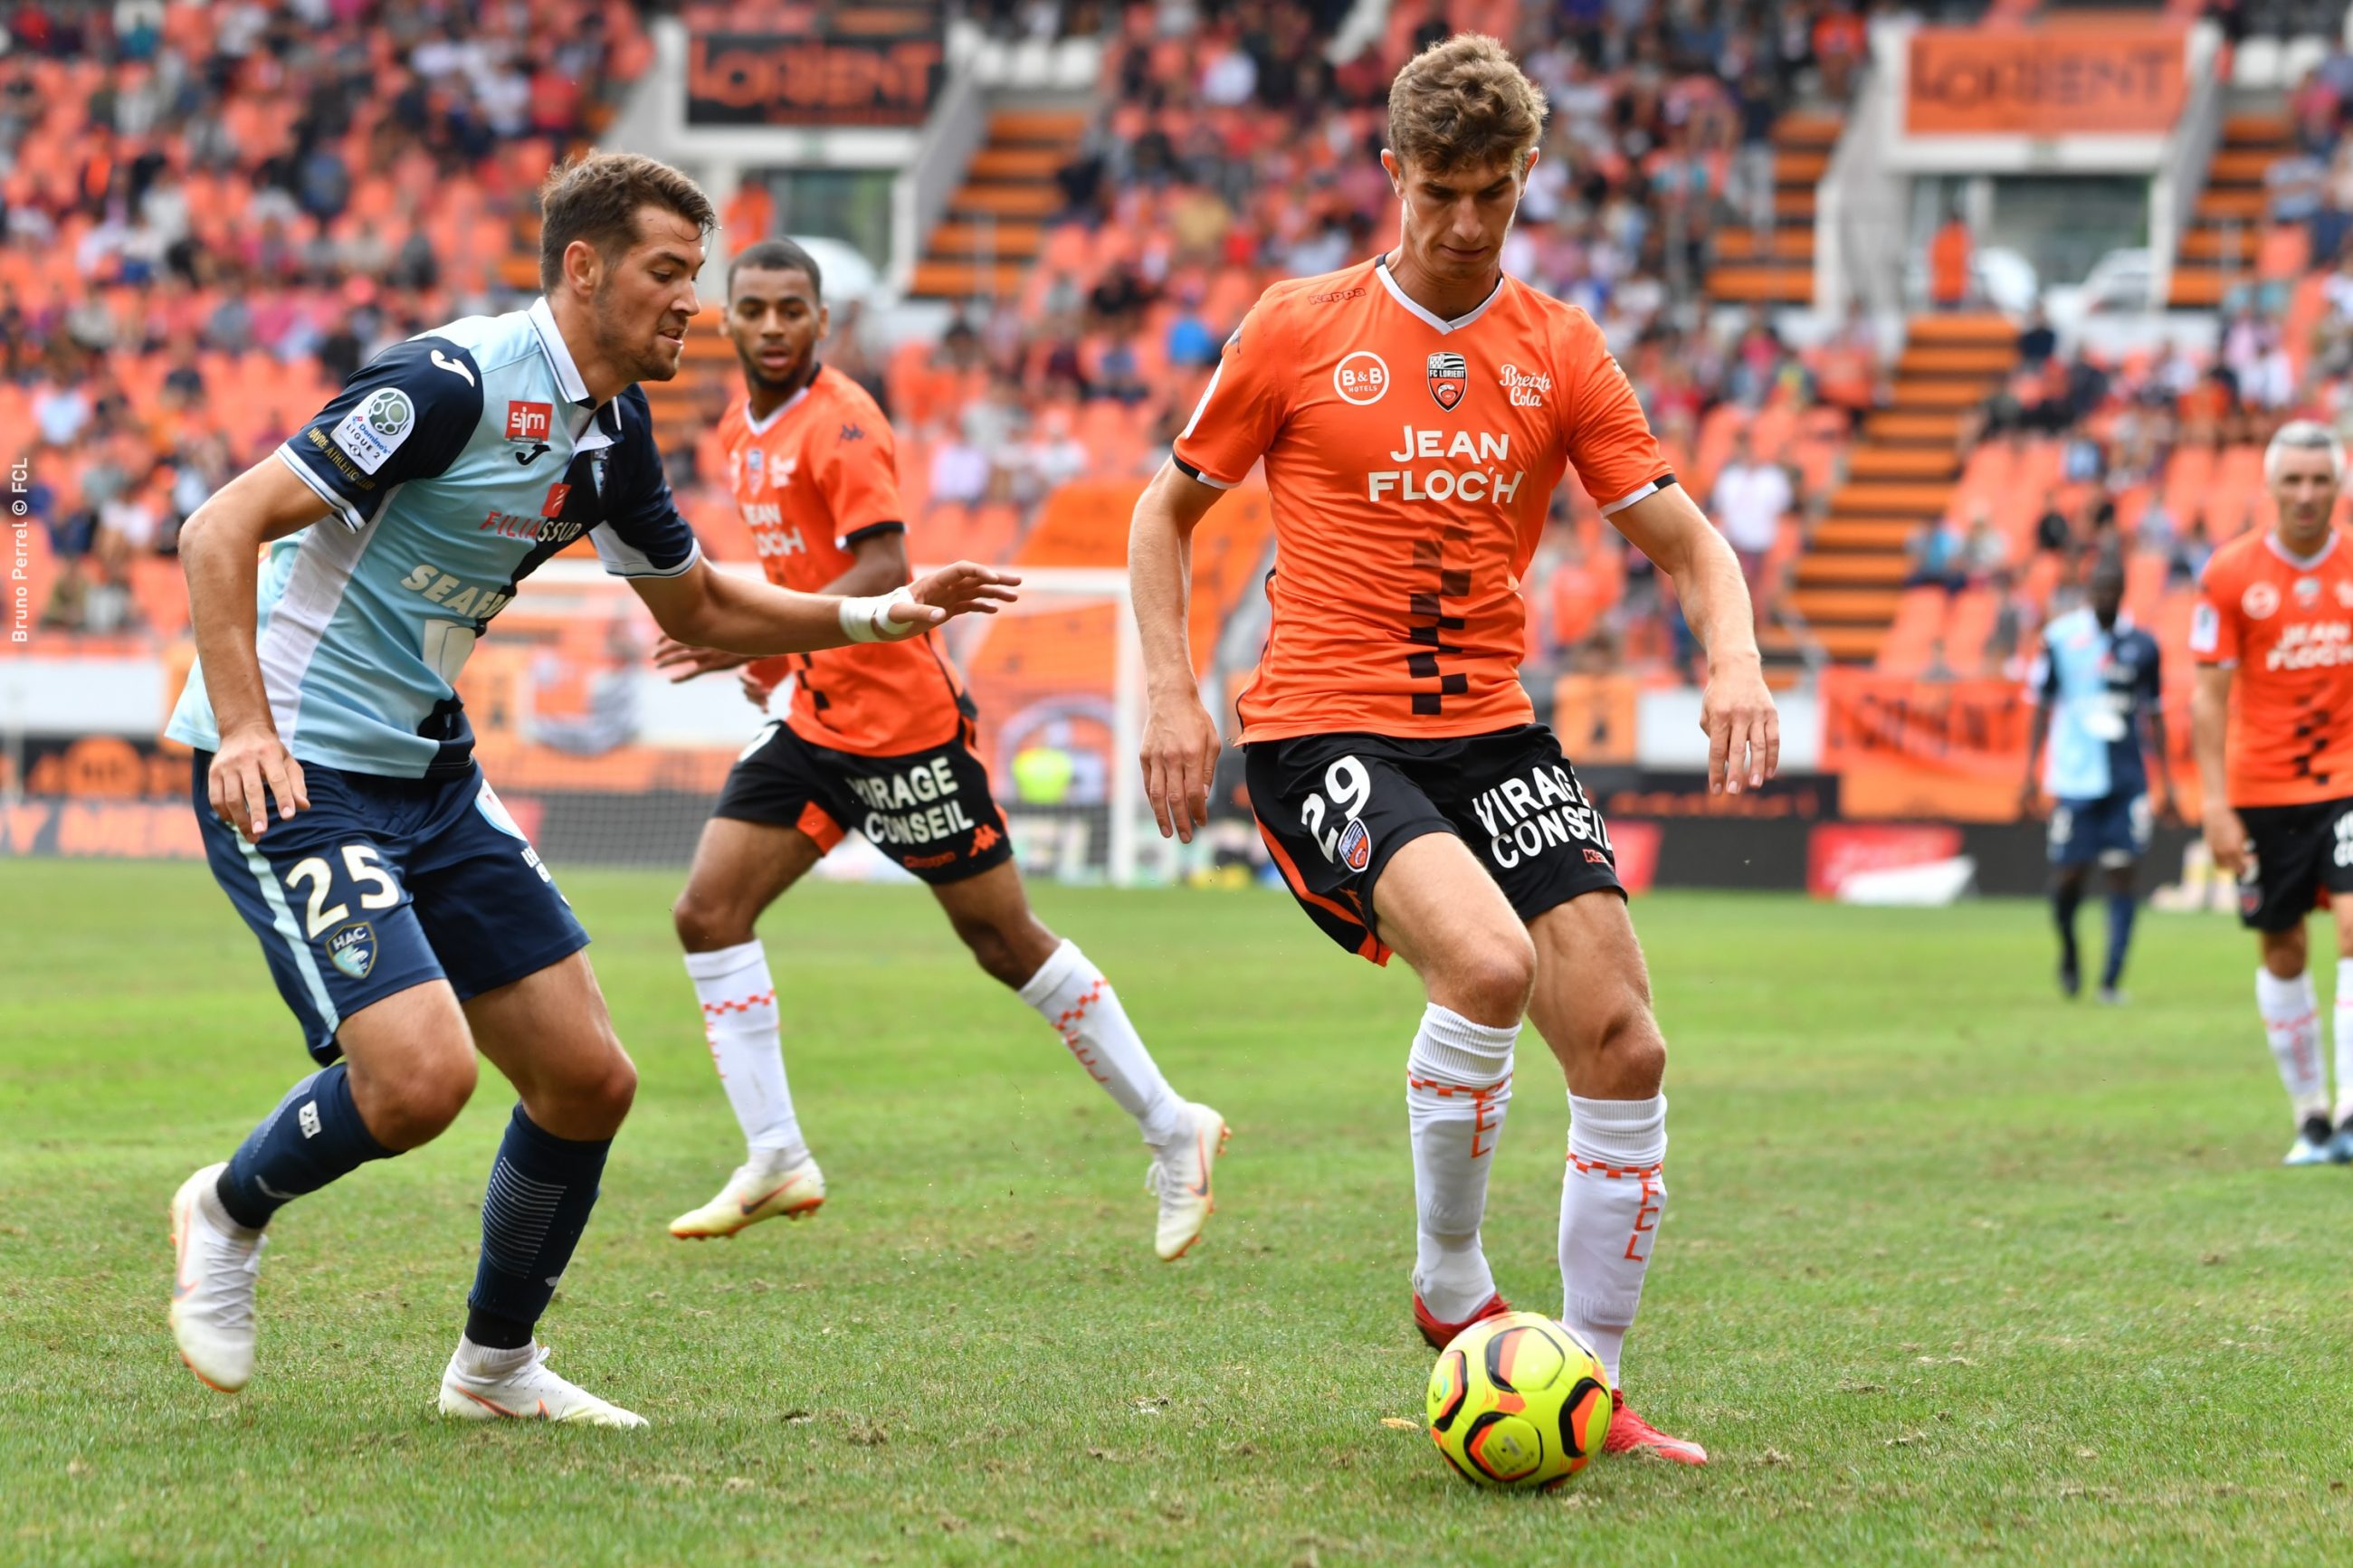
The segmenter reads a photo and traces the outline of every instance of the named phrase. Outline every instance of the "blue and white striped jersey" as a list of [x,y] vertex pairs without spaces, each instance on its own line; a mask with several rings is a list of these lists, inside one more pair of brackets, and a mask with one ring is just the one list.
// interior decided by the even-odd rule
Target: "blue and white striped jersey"
[[[297,760],[378,775],[437,778],[466,769],[473,737],[453,685],[476,641],[533,569],[586,531],[608,572],[620,576],[677,575],[697,560],[698,543],[671,501],[643,391],[633,385],[599,407],[591,399],[544,299],[525,311],[465,319],[395,346],[377,357],[276,454],[330,507],[329,518],[272,545],[259,580],[258,643],[260,664],[279,735]],[[165,733],[197,749],[216,750],[220,739],[199,668],[182,695]]]

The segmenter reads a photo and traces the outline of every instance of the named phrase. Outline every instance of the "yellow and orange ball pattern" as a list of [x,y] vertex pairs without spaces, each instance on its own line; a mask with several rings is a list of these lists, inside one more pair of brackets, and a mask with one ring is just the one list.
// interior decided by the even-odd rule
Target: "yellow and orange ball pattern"
[[1430,1375],[1426,1405],[1431,1439],[1451,1466],[1469,1480],[1486,1487],[1549,1489],[1564,1483],[1600,1451],[1609,1427],[1612,1402],[1606,1376],[1595,1354],[1571,1329],[1539,1313],[1516,1312],[1475,1322],[1446,1346]]

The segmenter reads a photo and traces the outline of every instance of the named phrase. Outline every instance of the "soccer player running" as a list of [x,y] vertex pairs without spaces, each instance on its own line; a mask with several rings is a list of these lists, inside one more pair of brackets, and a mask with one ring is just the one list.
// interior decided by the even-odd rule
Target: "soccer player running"
[[811,596],[736,581],[710,569],[670,500],[640,381],[676,374],[713,209],[691,180],[648,158],[606,153],[559,168],[543,188],[542,299],[525,311],[458,321],[382,353],[293,437],[199,508],[181,535],[199,659],[166,731],[195,749],[194,795],[213,873],[256,935],[317,1064],[226,1162],[195,1172],[170,1205],[177,1266],[170,1320],[182,1357],[213,1388],[235,1393],[254,1370],[256,1280],[265,1228],[283,1204],[441,1133],[475,1089],[479,1048],[518,1090],[482,1205],[480,1258],[461,1338],[439,1385],[444,1415],[642,1426],[641,1419],[554,1374],[533,1334],[588,1219],[609,1145],[631,1103],[636,1079],[582,950],[588,937],[471,756],[471,731],[453,685],[473,644],[533,568],[584,533],[672,636],[759,655],[912,637],[954,614],[1011,597],[1006,575],[963,563],[883,596]]
[[[771,721],[732,770],[673,913],[714,1062],[747,1143],[747,1158],[709,1203],[671,1221],[670,1234],[687,1240],[727,1236],[778,1214],[797,1218],[823,1203],[826,1184],[797,1121],[783,1064],[776,990],[755,921],[854,827],[926,884],[980,966],[1039,1014],[1082,1067],[1135,1121],[1152,1153],[1146,1185],[1159,1196],[1156,1251],[1171,1260],[1195,1244],[1212,1208],[1211,1170],[1227,1131],[1217,1111],[1182,1099],[1168,1086],[1108,982],[1073,942],[1057,938],[1030,911],[984,763],[973,750],[975,708],[934,637],[759,661],[667,639],[654,657],[681,679],[743,665],[745,691],[761,709],[787,674],[795,680],[787,719]],[[880,407],[857,383],[816,358],[830,327],[817,262],[789,240],[760,240],[732,261],[724,328],[741,360],[747,393],[720,425],[733,492],[770,580],[790,588],[853,595],[890,592],[910,576],[892,431]]]
[[2119,988],[2137,910],[2136,875],[2153,826],[2142,722],[2159,787],[2157,813],[2171,819],[2174,806],[2160,699],[2160,653],[2155,639],[2121,612],[2126,575],[2120,559],[2109,552],[2096,562],[2089,584],[2089,604],[2051,622],[2029,682],[2037,700],[2022,795],[2023,809],[2031,814],[2049,797],[2048,853],[2052,870],[2050,895],[2062,948],[2058,976],[2063,994],[2073,999],[2082,985],[2075,919],[2089,871],[2096,864],[2103,871],[2106,897],[2107,937],[2097,996],[2110,1005],[2124,1000]]
[[[2332,523],[2347,460],[2343,446],[2320,424],[2296,420],[2281,427],[2265,452],[2263,474],[2277,513],[2273,529],[2248,531],[2214,552],[2201,575],[2189,646],[2199,661],[2192,709],[2194,751],[2201,784],[2204,838],[2216,866],[2239,877],[2242,921],[2259,935],[2256,1005],[2298,1128],[2285,1164],[2353,1163],[2353,551]],[[2306,919],[2322,887],[2330,891],[2338,954],[2334,1019],[2337,1096],[2332,1111],[2307,953]]]
[[[1413,1311],[1424,1338],[1440,1346],[1469,1323],[1505,1310],[1480,1242],[1489,1170],[1505,1120],[1522,1016],[1530,1017],[1565,1071],[1571,1118],[1557,1241],[1566,1322],[1593,1343],[1614,1385],[1665,1202],[1665,1052],[1605,826],[1516,678],[1525,619],[1518,584],[1538,542],[1552,490],[1570,464],[1610,521],[1667,573],[1710,660],[1703,707],[1713,789],[1758,788],[1778,764],[1778,719],[1761,672],[1749,603],[1736,555],[1667,469],[1635,395],[1589,317],[1502,273],[1499,257],[1536,153],[1545,100],[1494,39],[1466,34],[1425,49],[1393,82],[1384,166],[1403,203],[1398,247],[1346,271],[1270,287],[1228,343],[1208,390],[1134,512],[1130,564],[1146,662],[1148,701],[1141,763],[1161,830],[1188,839],[1201,821],[1219,742],[1190,668],[1185,628],[1190,533],[1219,496],[1263,458],[1278,539],[1271,631],[1256,676],[1238,700],[1250,800],[1271,852],[1305,912],[1342,947],[1379,963],[1395,952],[1419,975],[1429,1001],[1408,1057],[1407,1101],[1419,1211]],[[1703,1464],[1701,1446],[1656,1432],[1618,1398],[1609,1445]]]

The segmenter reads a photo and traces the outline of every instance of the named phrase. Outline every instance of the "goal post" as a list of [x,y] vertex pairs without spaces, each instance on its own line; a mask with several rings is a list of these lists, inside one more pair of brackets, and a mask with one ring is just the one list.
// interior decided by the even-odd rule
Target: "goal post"
[[[726,773],[762,725],[728,673],[676,684],[648,658],[660,632],[634,594],[592,560],[560,559],[543,565],[475,649],[460,680],[488,777],[554,865],[684,866]],[[959,616],[939,634],[978,710],[975,737],[1026,876],[1126,887],[1177,879],[1199,848],[1162,840],[1152,825],[1138,763],[1145,684],[1127,571],[1124,567],[1019,566],[1019,601],[997,614]],[[906,875],[855,832],[819,866],[827,877],[884,879]],[[753,563],[713,563],[715,569],[757,580]],[[768,711],[784,715],[789,696],[779,688]]]

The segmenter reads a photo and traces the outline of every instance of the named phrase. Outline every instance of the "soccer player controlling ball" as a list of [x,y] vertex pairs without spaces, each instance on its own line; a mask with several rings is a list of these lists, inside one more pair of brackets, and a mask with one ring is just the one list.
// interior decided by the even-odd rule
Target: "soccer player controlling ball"
[[[2278,516],[2271,531],[2249,531],[2215,552],[2202,573],[2189,645],[2199,662],[2192,708],[2194,750],[2202,788],[2204,837],[2216,866],[2239,877],[2242,922],[2258,933],[2257,1007],[2298,1126],[2285,1164],[2353,1163],[2353,553],[2333,524],[2347,454],[2325,426],[2300,420],[2283,426],[2266,449],[2263,472]],[[2333,1115],[2307,955],[2306,919],[2323,887],[2330,892],[2338,953],[2334,1020],[2337,1086]]]
[[[744,665],[745,691],[761,708],[786,675],[796,679],[788,718],[770,722],[733,769],[673,914],[715,1065],[747,1142],[747,1159],[710,1203],[670,1222],[670,1234],[688,1240],[729,1235],[776,1215],[802,1215],[823,1203],[826,1186],[795,1115],[782,1059],[776,990],[754,922],[854,826],[927,885],[981,967],[1039,1013],[1086,1070],[1135,1121],[1153,1155],[1147,1184],[1159,1197],[1156,1251],[1173,1260],[1196,1242],[1212,1207],[1211,1170],[1226,1131],[1220,1116],[1171,1090],[1108,982],[1073,942],[1058,939],[1030,911],[985,766],[972,749],[974,706],[934,637],[762,661],[666,640],[655,658],[684,678]],[[747,391],[720,425],[733,492],[770,580],[787,587],[848,595],[891,592],[909,579],[892,432],[878,405],[856,382],[815,357],[829,328],[818,264],[791,241],[760,240],[731,263],[724,329],[739,354]]]
[[[1604,824],[1516,679],[1525,621],[1518,584],[1538,541],[1552,489],[1570,464],[1610,521],[1667,573],[1710,658],[1704,708],[1713,788],[1759,787],[1778,763],[1778,719],[1760,670],[1749,603],[1736,555],[1668,471],[1634,393],[1588,316],[1502,274],[1498,258],[1535,153],[1545,100],[1494,39],[1461,35],[1422,52],[1392,84],[1385,166],[1403,204],[1400,244],[1375,261],[1268,289],[1232,339],[1194,416],[1135,510],[1130,563],[1149,680],[1142,766],[1162,829],[1188,839],[1203,813],[1219,737],[1198,696],[1185,635],[1189,534],[1218,497],[1263,458],[1278,538],[1271,626],[1257,675],[1239,700],[1250,797],[1271,852],[1308,915],[1344,948],[1378,963],[1398,952],[1421,977],[1429,1001],[1408,1058],[1408,1109],[1418,1195],[1415,1320],[1433,1346],[1504,1307],[1480,1245],[1487,1178],[1511,1096],[1514,1051],[1525,1013],[1567,1075],[1571,1119],[1557,1240],[1566,1321],[1593,1342],[1614,1384],[1665,1199],[1664,1050]],[[1619,1397],[1609,1445],[1703,1464],[1701,1446],[1658,1434]]]
[[730,579],[709,568],[670,500],[639,381],[676,374],[713,211],[692,181],[651,159],[611,153],[565,166],[543,188],[542,299],[527,311],[459,321],[382,353],[292,438],[198,509],[180,536],[200,660],[167,730],[195,749],[194,794],[213,873],[256,935],[319,1068],[296,1084],[229,1159],[192,1174],[171,1204],[177,1268],[170,1318],[181,1355],[202,1381],[227,1393],[242,1388],[254,1369],[256,1281],[264,1230],[280,1206],[357,1168],[430,1142],[455,1119],[476,1086],[478,1047],[519,1093],[482,1201],[480,1256],[464,1331],[439,1386],[444,1415],[643,1425],[550,1371],[533,1333],[589,1217],[610,1142],[631,1104],[636,1080],[582,950],[588,937],[471,757],[472,733],[453,684],[473,645],[531,571],[583,534],[673,637],[761,655],[913,636],[948,616],[1012,597],[1002,574],[963,563],[883,597],[817,597]]

